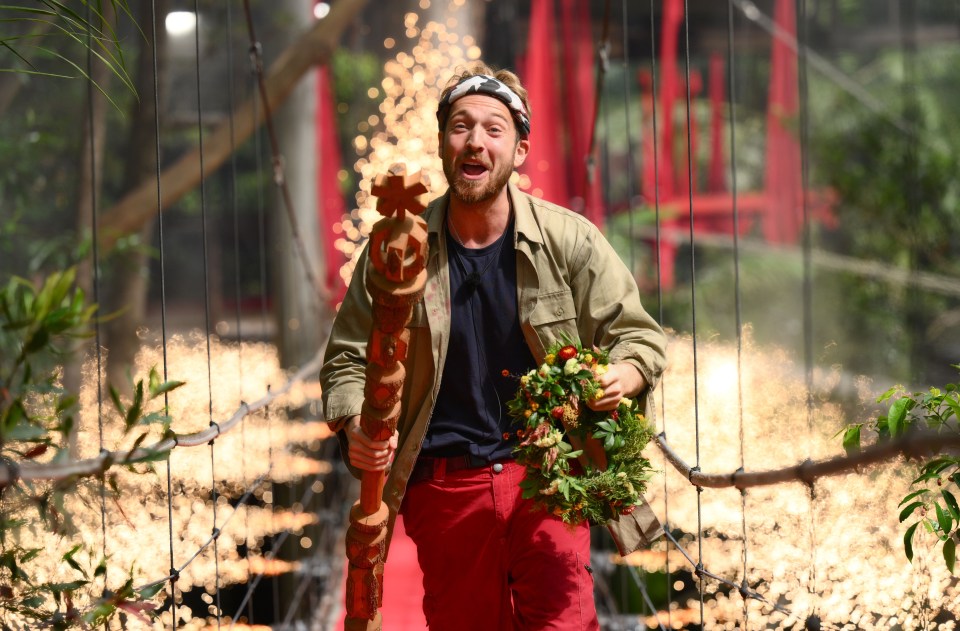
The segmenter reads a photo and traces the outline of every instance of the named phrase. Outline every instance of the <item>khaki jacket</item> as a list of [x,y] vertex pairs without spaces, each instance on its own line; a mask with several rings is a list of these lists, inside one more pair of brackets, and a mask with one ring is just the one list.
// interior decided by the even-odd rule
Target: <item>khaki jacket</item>
[[[535,360],[541,364],[550,345],[564,335],[588,345],[609,349],[611,362],[628,362],[640,370],[653,390],[665,366],[665,337],[660,327],[642,307],[634,278],[598,229],[581,215],[521,192],[511,184],[508,188],[515,215],[514,241],[517,259],[518,308],[523,334]],[[390,510],[390,533],[431,417],[448,351],[450,320],[449,274],[444,227],[449,193],[433,201],[423,213],[429,229],[428,277],[422,302],[416,306],[409,326],[410,334],[399,433],[399,446],[382,495]],[[367,251],[361,256],[347,294],[334,323],[320,375],[324,417],[339,431],[345,417],[360,414],[363,399],[365,351],[372,324],[371,301],[365,287]],[[663,531],[646,502],[633,513],[607,525],[624,555],[656,539]],[[348,461],[344,431],[338,432],[344,457]],[[648,415],[653,411],[649,392],[643,396]]]

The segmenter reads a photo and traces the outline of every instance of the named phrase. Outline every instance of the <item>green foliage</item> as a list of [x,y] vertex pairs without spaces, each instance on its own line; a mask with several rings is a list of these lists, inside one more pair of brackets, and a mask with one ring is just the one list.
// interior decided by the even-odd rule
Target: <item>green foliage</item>
[[[21,32],[0,37],[0,47],[10,54],[0,59],[0,72],[17,72],[21,74],[52,78],[90,78],[86,69],[86,54],[90,54],[103,64],[133,93],[135,89],[126,67],[123,51],[113,26],[104,14],[104,3],[85,0],[79,6],[57,0],[39,0],[33,5],[0,5],[0,22],[21,27]],[[113,14],[131,14],[126,0],[109,0],[109,6]],[[93,83],[112,104],[117,105],[103,87]]]
[[[951,573],[955,571],[957,541],[960,536],[960,508],[957,497],[960,492],[960,456],[940,453],[922,463],[911,485],[914,489],[901,500],[899,518],[900,523],[915,519],[904,534],[904,548],[907,558],[912,561],[914,556],[913,538],[921,525],[941,543],[944,562]],[[939,434],[960,434],[960,385],[950,382],[943,389],[932,387],[926,392],[908,393],[899,386],[890,389],[878,398],[880,402],[892,401],[888,411],[867,425],[876,434],[881,442],[903,437],[914,428],[922,427]],[[850,453],[860,451],[862,423],[850,427],[843,433],[843,447]],[[960,365],[953,366],[960,371]]]
[[372,99],[366,94],[369,88],[380,84],[383,78],[383,62],[372,53],[339,48],[333,54],[330,65],[334,96],[337,110],[337,124],[344,169],[347,175],[342,182],[343,194],[351,194],[358,188],[357,175],[354,169],[349,168],[351,157],[356,155],[353,143],[359,129],[364,129],[368,119],[372,115],[379,116],[379,99]]
[[551,345],[542,365],[522,376],[516,396],[507,403],[509,414],[520,424],[517,432],[520,442],[514,451],[518,462],[526,467],[526,478],[520,484],[524,496],[568,523],[588,522],[600,524],[633,511],[642,501],[641,495],[652,472],[652,467],[642,452],[652,436],[651,427],[632,399],[621,399],[616,409],[609,411],[593,411],[586,403],[604,397],[597,377],[607,371],[608,353],[598,348],[586,349],[566,340]]
[[[0,333],[0,458],[20,457],[54,445],[56,439],[65,442],[73,427],[73,398],[57,386],[57,361],[66,350],[63,344],[71,339],[84,336],[95,308],[86,306],[82,290],[74,288],[75,270],[70,268],[67,272],[51,274],[39,288],[26,280],[14,276],[0,292],[0,311],[4,325]],[[46,405],[36,405],[37,400]]]
[[[86,337],[97,306],[87,306],[83,292],[74,286],[75,268],[54,273],[37,284],[14,276],[0,290],[0,462],[12,473],[25,461],[56,462],[70,460],[69,440],[76,427],[76,397],[60,385],[60,365],[76,339]],[[74,580],[56,583],[36,582],[31,565],[37,562],[42,550],[21,547],[17,533],[24,528],[35,530],[40,525],[55,536],[72,536],[74,528],[66,501],[67,495],[82,495],[89,480],[71,478],[49,482],[15,481],[0,488],[0,589],[2,609],[27,620],[46,621],[54,630],[101,624],[115,614],[141,616],[152,609],[134,589],[130,580],[117,592],[104,591],[91,606],[80,612],[74,605],[79,593],[89,594],[97,578],[106,572],[106,559],[90,570],[80,559],[82,545],[76,545],[61,558],[62,565],[74,571]],[[129,404],[122,403],[115,389],[111,388],[111,398],[123,421],[125,434],[144,424],[160,423],[166,433],[171,419],[164,413],[147,412],[148,402],[179,387],[183,382],[162,380],[156,370],[151,370],[146,388],[140,379]],[[146,452],[122,462],[127,465],[166,457],[166,453]],[[139,446],[147,437],[145,431],[133,443]],[[110,477],[105,483],[114,488],[116,482]]]
[[[834,209],[839,226],[821,234],[823,248],[870,263],[908,273],[931,273],[954,279],[960,272],[956,235],[960,227],[960,155],[954,150],[960,140],[960,126],[951,112],[960,93],[955,77],[960,51],[955,45],[929,44],[910,54],[896,48],[861,58],[851,54],[839,58],[839,65],[862,81],[871,94],[882,95],[886,108],[876,112],[826,80],[816,80],[810,91],[812,112],[811,165],[818,187],[827,187],[838,196]],[[851,351],[838,358],[849,371],[872,372],[877,365],[893,371],[894,378],[927,380],[944,362],[923,335],[938,317],[956,306],[956,300],[906,284],[871,280],[855,274],[836,275],[817,303],[843,306],[831,319],[835,330],[829,339],[844,340]],[[926,362],[932,356],[936,368]]]

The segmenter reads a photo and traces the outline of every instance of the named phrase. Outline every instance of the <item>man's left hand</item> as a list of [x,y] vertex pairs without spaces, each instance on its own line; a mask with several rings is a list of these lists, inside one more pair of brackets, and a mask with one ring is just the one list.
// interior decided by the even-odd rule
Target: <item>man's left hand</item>
[[616,409],[621,399],[625,397],[629,398],[637,395],[647,388],[647,383],[644,377],[634,365],[627,363],[615,363],[609,365],[607,372],[598,378],[598,382],[603,391],[603,397],[587,402],[588,407],[596,411],[608,411]]

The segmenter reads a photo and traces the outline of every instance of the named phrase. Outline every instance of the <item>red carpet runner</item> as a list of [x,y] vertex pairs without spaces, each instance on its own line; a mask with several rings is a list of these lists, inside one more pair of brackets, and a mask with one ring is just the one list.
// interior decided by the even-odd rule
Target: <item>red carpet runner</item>
[[[423,631],[427,628],[422,610],[423,591],[422,586],[422,576],[417,559],[415,546],[407,536],[403,527],[402,518],[398,518],[396,530],[391,543],[388,562],[385,564],[383,604],[381,611],[383,616],[383,629],[391,631]],[[342,631],[345,611],[340,616],[334,631]]]

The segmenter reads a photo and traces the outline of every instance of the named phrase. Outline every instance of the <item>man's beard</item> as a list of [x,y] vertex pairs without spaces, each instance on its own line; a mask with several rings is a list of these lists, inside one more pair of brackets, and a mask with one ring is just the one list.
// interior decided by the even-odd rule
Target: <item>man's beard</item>
[[487,201],[497,196],[507,184],[513,171],[512,165],[508,163],[502,163],[487,172],[489,177],[480,181],[468,180],[462,177],[459,167],[454,160],[443,160],[443,167],[444,173],[450,187],[452,195],[459,201],[466,204],[475,204]]

